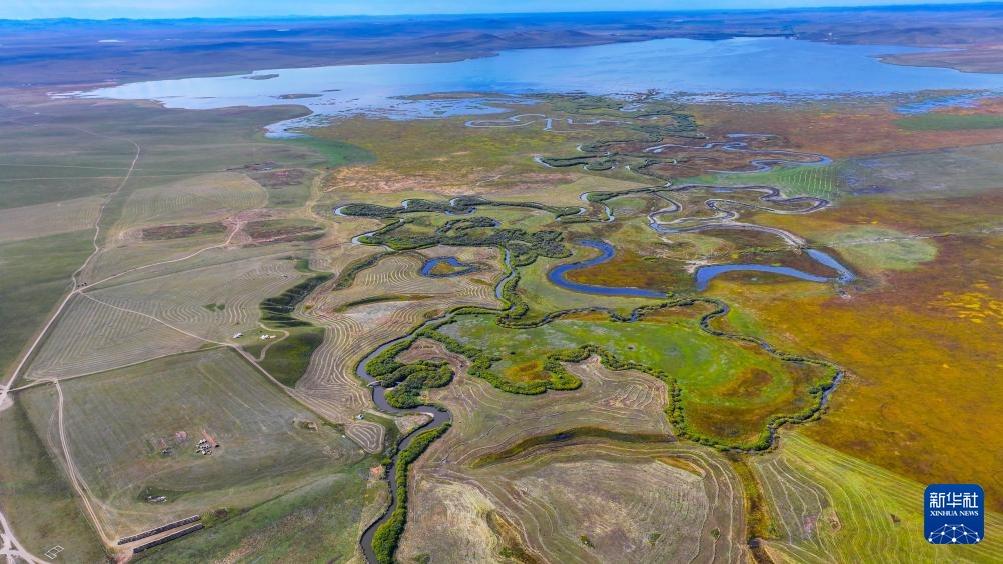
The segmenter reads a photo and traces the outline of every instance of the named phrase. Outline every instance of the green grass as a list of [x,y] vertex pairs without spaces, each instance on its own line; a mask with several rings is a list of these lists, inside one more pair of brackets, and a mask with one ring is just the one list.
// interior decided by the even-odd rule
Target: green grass
[[935,243],[928,239],[911,238],[905,233],[885,228],[862,226],[853,228],[834,234],[825,243],[835,248],[853,264],[872,270],[914,270],[921,264],[931,261],[937,256],[938,249]]
[[149,552],[145,558],[149,562],[208,562],[223,559],[232,552],[240,553],[244,561],[277,562],[347,561],[356,550],[358,521],[360,517],[365,483],[365,469],[374,463],[367,459],[355,465],[336,468],[318,480],[244,511],[230,507],[226,519],[220,519],[204,530]]
[[[223,506],[250,507],[356,463],[364,457],[359,448],[327,424],[312,432],[295,423],[306,420],[322,423],[320,418],[297,403],[230,349],[219,348],[160,359],[63,383],[65,425],[74,460],[92,495],[102,502],[99,512],[113,534],[121,536],[177,518]],[[35,429],[47,428],[56,402],[52,386],[43,386],[21,395]],[[207,457],[194,453],[194,445],[207,432],[222,445]],[[164,504],[148,504],[138,494],[149,488],[175,492]],[[176,433],[184,431],[188,436],[187,442],[177,443]],[[167,456],[160,452],[165,446],[173,450]]]
[[343,312],[358,306],[376,303],[392,302],[399,301],[416,301],[428,299],[432,296],[422,294],[387,294],[379,295],[369,296],[344,303],[335,308],[335,312]]
[[91,231],[80,231],[8,243],[0,245],[0,268],[4,272],[0,279],[0,325],[3,329],[3,337],[0,341],[0,365],[6,375],[12,371],[15,359],[63,295],[69,291],[69,280],[71,275],[83,262],[91,251]]
[[[781,540],[770,542],[770,546],[799,561],[856,562],[872,561],[877,554],[884,561],[921,562],[999,562],[1003,556],[1003,540],[990,532],[1003,527],[1003,515],[990,512],[986,517],[986,540],[978,545],[945,547],[928,544],[924,538],[921,509],[925,486],[815,442],[796,432],[783,435],[780,450],[774,454],[749,459],[759,477],[773,513],[774,529]],[[817,518],[810,534],[804,534],[805,523],[812,518]]]
[[[12,208],[67,200],[81,197],[107,194],[114,190],[118,180],[113,178],[85,178],[51,179],[42,181],[13,179],[0,182],[0,208]],[[0,173],[5,173],[5,169],[0,169]]]
[[989,114],[950,114],[938,112],[929,112],[896,120],[895,124],[901,128],[916,131],[934,131],[969,130],[1003,128],[1003,115]]
[[[260,365],[284,385],[293,387],[306,372],[313,354],[323,343],[325,330],[293,315],[295,309],[307,295],[331,278],[331,273],[314,271],[309,268],[309,260],[297,258],[296,267],[298,271],[314,275],[288,289],[278,296],[271,297],[261,302],[262,321],[267,323],[274,329],[289,331],[289,336],[277,342],[259,341],[246,350],[256,357],[265,346],[269,347],[263,360]],[[299,225],[295,220],[289,224],[281,224],[280,228]]]
[[755,185],[773,186],[780,190],[787,197],[804,195],[824,198],[831,201],[840,198],[843,183],[841,179],[842,167],[838,162],[830,165],[818,166],[782,166],[769,171],[744,174],[724,174],[708,175],[691,179],[681,183],[711,184],[722,186]]
[[785,362],[767,354],[757,347],[712,335],[700,329],[698,311],[682,311],[683,315],[652,316],[634,324],[607,320],[581,320],[561,319],[542,326],[525,329],[509,329],[495,325],[493,316],[461,316],[458,321],[442,327],[439,332],[495,357],[490,370],[505,381],[532,382],[550,377],[544,359],[553,354],[590,344],[597,344],[622,361],[644,365],[664,372],[678,384],[682,394],[681,402],[691,430],[729,444],[754,442],[772,415],[799,412],[811,403],[809,388],[832,376],[826,371]]
[[582,438],[599,438],[615,442],[638,443],[664,443],[674,441],[663,434],[651,433],[625,433],[594,427],[581,427],[563,431],[534,436],[523,440],[512,446],[480,457],[470,462],[470,468],[477,468],[514,458],[533,448],[544,445],[566,442]]
[[21,404],[17,404],[0,412],[0,484],[0,503],[17,536],[27,549],[38,556],[57,543],[65,548],[66,557],[77,562],[97,562],[105,560],[105,552],[97,536],[80,509],[75,494],[55,461],[49,456],[41,439],[32,427]]
[[329,273],[323,272],[302,281],[277,296],[270,297],[260,303],[260,307],[262,314],[262,321],[274,327],[279,327],[288,329],[299,327],[310,327],[310,323],[293,316],[295,308],[312,292],[318,287],[326,282],[333,276]]
[[367,149],[341,141],[311,137],[284,139],[282,142],[309,149],[324,159],[324,165],[330,167],[369,163],[375,161],[375,155]]
[[[280,382],[293,388],[308,368],[312,355],[323,342],[325,332],[323,328],[312,326],[289,328],[289,337],[273,343],[268,349],[265,357],[259,364]],[[246,348],[251,355],[257,356],[262,348],[271,341],[260,341],[254,345]]]

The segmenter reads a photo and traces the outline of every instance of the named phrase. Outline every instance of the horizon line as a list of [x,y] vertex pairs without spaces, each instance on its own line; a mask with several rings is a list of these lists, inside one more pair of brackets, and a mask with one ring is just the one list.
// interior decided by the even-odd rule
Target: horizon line
[[952,9],[998,7],[1003,9],[1003,0],[976,1],[972,2],[944,3],[940,2],[918,3],[895,3],[871,5],[837,4],[826,6],[803,6],[744,8],[687,8],[663,10],[644,9],[640,10],[600,9],[583,11],[545,10],[533,12],[520,11],[510,12],[444,12],[422,13],[378,14],[313,15],[290,14],[266,16],[206,16],[85,18],[69,16],[63,17],[33,18],[0,18],[0,22],[150,22],[173,21],[218,21],[222,20],[239,21],[263,21],[287,19],[310,20],[362,18],[384,19],[397,18],[466,17],[510,17],[544,15],[630,14],[683,14],[687,13],[754,12],[826,11],[831,10],[853,10],[857,11],[874,10],[919,9],[944,8]]

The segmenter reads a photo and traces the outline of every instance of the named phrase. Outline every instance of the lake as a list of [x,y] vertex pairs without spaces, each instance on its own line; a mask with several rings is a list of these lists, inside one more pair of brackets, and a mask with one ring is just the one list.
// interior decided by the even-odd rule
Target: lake
[[780,38],[736,38],[724,40],[665,39],[584,47],[512,50],[490,57],[440,63],[352,65],[288,69],[263,69],[247,75],[142,82],[60,95],[122,99],[155,99],[170,108],[204,109],[234,106],[257,106],[296,103],[310,108],[316,117],[286,123],[272,129],[275,134],[328,117],[360,113],[405,118],[496,112],[491,97],[444,100],[415,100],[402,97],[445,92],[475,92],[517,95],[547,92],[581,91],[598,94],[628,93],[656,89],[666,93],[684,93],[697,99],[726,94],[743,101],[769,100],[782,96],[814,97],[856,93],[869,94],[905,93],[933,89],[1003,90],[1003,74],[964,73],[951,69],[901,66],[881,63],[879,55],[921,51],[912,47],[839,45]]

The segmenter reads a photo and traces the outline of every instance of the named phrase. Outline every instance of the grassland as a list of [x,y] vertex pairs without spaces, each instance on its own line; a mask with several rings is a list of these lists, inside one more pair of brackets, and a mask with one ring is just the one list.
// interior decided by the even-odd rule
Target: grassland
[[[19,456],[6,464],[3,508],[23,542],[38,556],[55,543],[66,547],[63,557],[77,561],[101,560],[114,535],[165,522],[171,516],[223,507],[242,514],[266,499],[309,485],[318,479],[310,464],[325,464],[331,487],[362,483],[360,450],[331,427],[320,426],[313,439],[247,422],[262,432],[258,440],[243,443],[252,450],[272,442],[257,458],[245,458],[247,482],[238,485],[221,457],[193,460],[189,446],[179,446],[192,467],[162,468],[161,478],[177,484],[116,482],[120,478],[148,476],[160,449],[141,433],[152,420],[171,425],[219,416],[211,402],[229,412],[228,418],[252,416],[255,395],[261,415],[283,426],[284,414],[321,423],[322,419],[292,400],[242,359],[228,365],[224,348],[208,353],[216,388],[198,392],[199,383],[164,377],[164,404],[157,403],[155,381],[139,376],[155,357],[163,375],[171,371],[176,353],[216,345],[234,346],[230,334],[255,327],[258,302],[290,285],[297,275],[284,257],[300,242],[249,249],[244,225],[277,217],[255,211],[278,199],[272,195],[299,190],[301,206],[310,191],[312,174],[285,176],[302,180],[298,187],[271,179],[267,189],[254,177],[259,162],[291,169],[338,165],[309,147],[264,140],[257,131],[261,125],[298,114],[294,108],[181,112],[141,104],[50,101],[41,96],[4,94],[0,197],[4,225],[0,253],[5,272],[0,291],[7,304],[0,319],[6,329],[0,355],[5,385],[16,358],[70,287],[70,275],[83,264],[82,282],[105,286],[92,294],[75,291],[21,374],[13,408],[4,404],[5,451]],[[192,486],[217,490],[200,501],[201,492],[162,504],[147,503],[142,493],[174,495]],[[348,512],[340,542],[344,555],[354,552],[355,523]],[[343,480],[331,477],[330,462],[341,457],[352,467]],[[272,515],[311,502],[307,495],[273,505]],[[230,393],[225,382],[244,378],[242,391]],[[54,386],[41,378],[72,378]],[[281,541],[288,529],[263,537]],[[277,474],[252,476],[271,467]],[[297,467],[275,465],[282,459]]]
[[[161,272],[151,269],[136,272],[133,278],[122,277],[75,297],[51,331],[28,367],[26,376],[33,379],[70,377],[112,369],[169,354],[194,350],[206,344],[222,344],[234,341],[253,345],[260,315],[258,305],[265,299],[282,292],[303,275],[295,270],[294,262],[260,252],[256,257],[252,248],[243,260],[224,252],[204,255],[205,265],[186,263],[187,268],[172,272]],[[243,339],[232,339],[233,335],[242,332],[248,335]]]
[[[838,160],[904,152],[920,152],[971,147],[1003,142],[1003,133],[1000,129],[910,130],[899,126],[899,120],[907,119],[895,109],[902,101],[893,97],[881,99],[854,98],[843,100],[785,104],[726,105],[717,104],[695,105],[687,109],[693,112],[703,131],[711,135],[721,135],[738,131],[768,132],[782,137],[791,148],[821,153]],[[947,115],[964,113],[954,109]]]
[[260,358],[259,364],[281,383],[290,387],[294,387],[301,377],[305,374],[313,354],[323,343],[324,335],[324,329],[319,327],[300,327],[283,331],[289,334],[277,342],[258,345],[252,345],[244,348],[251,354]]
[[963,197],[987,192],[1000,186],[999,179],[1003,165],[998,144],[967,147],[925,152],[912,152],[864,157],[847,161],[844,172],[849,191],[863,195],[880,194],[890,198],[940,198]]
[[983,129],[994,129],[1003,128],[1003,116],[987,114],[954,114],[933,112],[923,114],[900,119],[895,122],[901,128],[914,131],[974,130]]
[[[832,166],[780,168],[769,173],[735,176],[734,183],[776,185],[790,195],[809,194],[842,201],[836,212],[805,216],[747,212],[748,221],[776,226],[831,246],[869,279],[840,298],[828,288],[793,282],[782,294],[775,283],[765,283],[753,292],[748,284],[723,283],[715,292],[738,305],[735,317],[723,320],[720,326],[743,333],[761,335],[782,348],[831,359],[846,354],[846,333],[839,333],[841,353],[833,352],[834,339],[808,342],[797,329],[776,329],[814,322],[813,334],[822,335],[830,325],[817,323],[840,308],[858,310],[858,300],[884,285],[894,287],[906,274],[935,268],[944,251],[939,235],[916,236],[917,227],[981,229],[985,222],[961,221],[965,213],[959,205],[940,202],[921,219],[893,204],[879,204],[874,196],[854,200],[862,195],[892,192],[864,186],[862,159],[851,159]],[[617,324],[604,315],[579,315],[540,325],[508,329],[495,325],[493,316],[464,316],[437,329],[459,343],[449,349],[464,354],[480,376],[488,362],[494,378],[520,386],[552,379],[553,354],[599,338],[628,361],[671,368],[674,382],[679,384],[689,426],[709,435],[740,437],[742,421],[756,406],[769,405],[758,417],[778,407],[770,401],[808,397],[807,390],[818,388],[818,378],[805,374],[782,377],[784,369],[751,363],[758,350],[734,344],[708,343],[706,358],[728,365],[709,365],[684,353],[702,350],[698,341],[712,337],[701,333],[692,316]],[[511,478],[473,479],[475,473],[524,463],[540,452],[580,441],[599,440],[596,433],[569,426],[561,430],[534,434],[506,444],[493,443],[489,451],[423,486],[420,464],[416,488],[435,501],[422,506],[421,516],[436,507],[451,507],[439,520],[449,524],[422,529],[414,539],[406,532],[401,554],[416,558],[443,551],[463,554],[470,558],[515,557],[529,562],[541,555],[532,542],[539,537],[569,540],[561,549],[562,556],[575,553],[574,542],[590,551],[600,546],[597,532],[573,532],[580,524],[558,530],[547,525],[546,532],[534,526],[544,520],[538,515],[561,515],[574,522],[575,507],[554,484],[556,477],[542,469],[548,489],[533,489],[535,501],[561,508],[535,510],[530,534],[519,533],[528,525],[513,516],[527,510],[523,501],[518,510],[499,509],[498,497],[485,492]],[[633,195],[609,202],[622,222],[610,227],[595,225],[539,225],[559,230],[570,239],[588,236],[608,238],[624,249],[618,274],[605,276],[608,286],[622,280],[650,286],[643,264],[647,257],[685,259],[698,249],[710,256],[730,252],[735,259],[751,250],[765,254],[764,243],[751,236],[685,236],[650,244],[639,243],[647,233],[636,218],[659,208],[651,198]],[[738,466],[749,534],[773,539],[787,523],[773,512],[778,503],[755,472],[748,470],[755,460],[738,457]],[[582,304],[581,297],[548,285],[545,275],[552,265],[569,259],[541,259],[521,267],[518,297],[539,314]],[[976,147],[945,151],[947,170],[923,179],[921,190],[932,195],[935,184],[965,171],[960,162],[971,158],[977,165],[959,185],[959,194],[988,190],[996,160],[991,149]],[[995,299],[984,281],[980,289],[941,295],[933,301],[969,323],[997,323],[991,311]],[[808,315],[787,320],[781,312],[764,310],[778,303],[825,303]],[[910,155],[892,155],[884,162],[866,169],[868,174],[892,175],[892,163],[921,157]],[[563,469],[572,482],[580,459],[541,462],[541,467],[569,462]],[[426,391],[425,400],[436,401],[461,384],[454,382],[444,389]],[[804,433],[815,436],[816,430],[831,424],[835,407],[827,408],[822,424],[810,426]],[[455,449],[448,433],[427,455],[438,462],[436,449]],[[877,360],[886,341],[871,341],[870,357]],[[860,364],[853,363],[846,387],[855,388]],[[600,432],[603,440],[634,445],[641,433],[625,441]],[[424,219],[408,229],[434,230],[436,223]],[[463,426],[457,406],[446,404],[458,419],[453,432]],[[591,303],[607,305],[608,297],[590,298]],[[465,348],[484,352],[484,357],[466,355]],[[818,437],[829,445],[843,438]],[[846,401],[841,387],[835,406]],[[899,440],[880,439],[888,445],[903,443]],[[790,382],[802,378],[798,392]],[[702,221],[698,211],[687,221]],[[640,301],[625,299],[621,308]],[[630,472],[619,467],[615,472],[625,476]],[[548,396],[575,392],[549,391]],[[721,353],[735,349],[737,357]],[[701,202],[686,200],[683,207]],[[479,405],[484,395],[469,403]],[[896,317],[886,310],[885,320]],[[396,204],[389,197],[381,202]],[[974,304],[981,314],[972,314]],[[851,447],[857,455],[860,444]]]
[[[423,554],[456,554],[472,560],[512,559],[523,562],[562,561],[599,561],[614,558],[649,561],[717,555],[723,561],[738,561],[741,523],[740,498],[736,496],[737,479],[714,452],[674,442],[664,414],[669,401],[664,383],[634,371],[610,372],[593,359],[581,365],[567,366],[584,381],[580,390],[551,392],[548,396],[524,397],[500,392],[482,380],[465,374],[466,361],[429,341],[420,341],[409,358],[445,357],[457,370],[457,379],[451,386],[430,392],[430,400],[447,407],[455,419],[450,430],[416,465],[411,515],[398,558],[405,561]],[[620,442],[594,435],[573,437],[570,431],[593,427],[649,437],[642,442]],[[512,451],[513,446],[564,431],[568,438],[535,443],[531,448]],[[495,459],[488,465],[475,464],[486,457]],[[489,455],[510,452],[501,459]]]
[[[999,195],[992,191],[976,194],[905,200],[871,196],[849,200],[809,222],[793,218],[763,217],[759,220],[800,230],[811,238],[834,240],[841,231],[849,239],[878,230],[892,230],[902,234],[903,239],[863,241],[847,246],[832,242],[868,275],[868,287],[841,299],[805,287],[783,294],[749,286],[721,285],[716,292],[756,321],[760,332],[778,342],[791,342],[790,348],[838,359],[850,374],[823,420],[803,432],[813,440],[921,483],[978,481],[986,488],[991,510],[1001,510],[995,502],[1000,461],[989,453],[1001,450],[991,425],[974,425],[952,418],[957,405],[965,405],[966,421],[994,422],[996,409],[984,392],[996,386],[991,376],[1003,362],[993,343],[1002,337],[996,307],[1002,298],[996,288],[1003,275],[994,257],[1003,247],[997,231]],[[957,169],[948,168],[931,180],[964,188],[972,185],[963,174],[953,179]],[[970,438],[964,444],[942,438],[960,432]],[[899,357],[883,354],[890,346],[899,352]]]
[[96,219],[102,199],[96,195],[56,202],[0,209],[0,242],[11,242],[91,229]]
[[358,543],[357,526],[361,513],[367,463],[362,462],[352,465],[339,466],[336,470],[329,467],[313,481],[244,511],[229,509],[223,519],[218,520],[212,527],[188,538],[184,542],[174,543],[151,553],[145,558],[152,562],[231,560],[254,558],[276,561],[314,561],[320,552],[326,559],[349,560],[355,555]]
[[[179,112],[138,104],[65,101],[56,103],[29,95],[4,100],[1,146],[3,153],[0,205],[5,211],[4,226],[11,229],[27,220],[30,224],[5,237],[0,247],[6,271],[0,289],[7,305],[0,317],[0,325],[8,328],[0,352],[0,366],[7,367],[65,289],[70,274],[85,261],[92,235],[93,202],[116,189],[135,154],[134,140],[143,150],[132,177],[119,196],[110,203],[103,220],[104,234],[118,234],[142,221],[163,217],[183,217],[184,206],[192,206],[188,215],[202,218],[218,205],[219,200],[205,199],[199,190],[214,190],[220,178],[232,184],[238,175],[225,170],[267,160],[300,166],[324,163],[327,159],[310,148],[265,141],[257,136],[257,127],[298,114],[295,108]],[[95,263],[113,273],[162,253],[177,253],[179,245],[146,245],[133,241],[137,248],[132,261],[99,258]],[[254,198],[263,197],[262,189],[235,182]],[[125,213],[127,223],[109,230]],[[140,190],[140,196],[132,197],[133,190]],[[180,245],[182,252],[192,246]]]
[[327,167],[336,167],[371,162],[375,160],[375,156],[367,150],[343,141],[333,140],[310,136],[288,139],[287,143],[304,146],[325,159],[322,164]]
[[81,508],[75,493],[59,465],[47,451],[44,435],[39,435],[30,423],[22,404],[19,402],[0,411],[0,449],[4,454],[0,459],[0,474],[3,478],[3,486],[0,490],[0,501],[6,517],[13,525],[20,541],[35,554],[40,554],[55,544],[65,547],[75,562],[98,562],[106,558],[106,551]]
[[843,255],[859,267],[874,272],[886,270],[911,270],[935,259],[938,251],[937,245],[927,240],[911,236],[906,233],[892,229],[877,227],[859,226],[836,232],[825,241],[827,245],[838,250]]
[[3,266],[4,273],[0,288],[0,297],[5,305],[0,310],[0,323],[4,328],[4,337],[0,342],[0,366],[5,374],[10,370],[25,343],[44,322],[54,304],[68,289],[70,275],[84,260],[91,250],[88,232],[76,232],[12,242],[0,243],[0,262]]
[[[291,143],[264,140],[258,126],[297,114],[292,108],[183,112],[123,103],[57,102],[11,122],[0,199],[3,323],[10,328],[0,359],[13,361],[89,252],[98,201],[122,184],[100,216],[99,251],[81,277],[89,286],[75,294],[30,362],[13,407],[0,411],[0,450],[17,453],[0,468],[17,486],[0,492],[0,502],[23,539],[39,552],[53,539],[96,561],[104,551],[89,526],[108,538],[198,512],[211,527],[146,555],[154,560],[312,560],[352,560],[361,529],[376,517],[385,494],[368,468],[416,423],[378,415],[354,368],[370,350],[456,308],[469,308],[437,331],[442,343],[419,338],[396,359],[408,363],[444,361],[456,377],[444,388],[410,390],[412,400],[448,407],[455,424],[411,465],[408,517],[397,558],[533,561],[742,560],[748,535],[766,538],[765,553],[780,561],[860,560],[878,552],[936,560],[904,534],[915,525],[908,501],[923,481],[980,481],[997,500],[992,368],[1003,363],[992,344],[1002,339],[998,224],[999,130],[958,128],[959,119],[946,129],[906,129],[884,100],[855,104],[696,108],[696,124],[679,107],[632,125],[496,128],[465,127],[463,118],[411,121],[348,118]],[[607,311],[554,312],[598,306],[623,314],[664,300],[586,295],[557,287],[546,279],[552,266],[593,256],[575,242],[588,237],[609,240],[619,252],[609,263],[568,276],[578,282],[651,288],[689,295],[695,265],[738,260],[812,268],[771,232],[652,233],[647,215],[668,205],[678,198],[682,225],[698,225],[718,213],[706,201],[719,197],[745,221],[798,234],[811,246],[825,246],[861,276],[851,287],[722,278],[712,291],[733,307],[725,318],[700,320],[723,301],[700,301],[619,321]],[[746,192],[714,197],[711,190],[635,192],[607,200],[617,219],[608,223],[602,202],[579,200],[580,194],[650,188],[653,178],[758,185],[839,201],[836,207],[805,216]],[[826,153],[840,158],[833,166],[782,166],[763,173],[709,174],[711,170],[746,170],[752,156],[701,146],[734,131],[777,132],[750,142],[759,156]],[[606,99],[554,96],[530,108],[558,116],[609,117],[619,104]],[[682,438],[722,447],[768,447],[773,417],[796,413],[815,419],[762,456],[718,452]],[[421,264],[437,256],[454,256],[477,270],[441,279],[420,275]],[[836,365],[799,362],[801,358],[835,360],[849,372],[823,412],[814,411]],[[477,206],[471,214],[442,215],[449,197],[472,195],[509,205]],[[203,429],[223,446],[204,457],[174,433],[200,438]],[[519,280],[495,296],[506,248],[518,268]],[[644,165],[644,144],[671,130],[670,147]],[[986,424],[974,429],[951,415],[944,393]],[[384,219],[336,216],[330,210],[355,201]],[[349,240],[397,216],[408,223],[357,243]],[[566,168],[546,168],[533,157],[572,154]],[[782,354],[720,332],[763,338]],[[1000,548],[988,543],[972,560],[992,560]],[[970,435],[976,444],[945,444],[944,435]],[[120,182],[137,149],[140,157],[128,183]]]
[[[767,542],[767,550],[779,562],[835,562],[868,561],[878,554],[883,561],[918,562],[995,562],[1003,553],[1003,543],[997,538],[986,537],[985,542],[971,546],[958,547],[949,554],[937,546],[927,543],[924,537],[922,517],[915,509],[918,500],[922,499],[925,485],[902,477],[824,446],[796,432],[783,434],[783,447],[776,452],[751,460],[762,483],[777,525],[777,539]],[[1003,516],[991,511],[986,519],[987,531],[1003,525]]]
[[[23,393],[22,400],[39,435],[54,438],[52,456],[72,460],[67,467],[84,485],[97,515],[100,530],[114,539],[182,517],[223,508],[241,512],[329,474],[332,468],[351,467],[365,458],[359,448],[288,397],[233,351],[218,349],[154,361],[60,384],[63,400],[58,402],[52,386],[35,387]],[[195,442],[205,437],[219,446],[209,455],[193,453]],[[145,495],[166,495],[166,503],[150,503]],[[319,423],[314,431],[297,424],[298,420]],[[60,417],[52,420],[50,415],[58,410]],[[92,424],[95,420],[103,422],[100,428]]]
[[616,358],[663,372],[680,390],[679,406],[687,415],[688,425],[696,434],[710,437],[725,444],[751,445],[760,437],[768,419],[776,414],[800,412],[810,404],[809,390],[831,376],[825,370],[785,363],[753,346],[742,346],[704,332],[694,312],[649,315],[634,324],[605,320],[603,314],[595,318],[558,320],[536,328],[508,329],[497,327],[491,318],[477,317],[463,318],[438,330],[468,346],[488,352],[497,359],[490,368],[503,380],[528,383],[551,379],[553,375],[544,362],[549,356],[590,343],[597,343]]
[[805,195],[818,197],[833,201],[840,198],[845,187],[840,164],[802,167],[780,167],[767,172],[736,175],[717,175],[692,179],[693,183],[728,186],[741,185],[760,185],[777,187],[787,196],[798,196]]

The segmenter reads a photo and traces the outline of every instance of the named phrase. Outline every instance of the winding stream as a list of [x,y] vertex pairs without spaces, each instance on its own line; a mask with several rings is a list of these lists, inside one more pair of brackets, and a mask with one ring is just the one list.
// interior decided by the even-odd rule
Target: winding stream
[[[737,221],[742,211],[750,209],[782,214],[806,214],[825,208],[831,203],[825,199],[805,196],[785,198],[777,188],[758,186],[716,187],[710,186],[685,186],[671,188],[667,185],[646,190],[666,201],[667,206],[648,214],[649,226],[657,233],[678,233],[717,229],[747,229],[770,233],[779,237],[792,247],[801,250],[816,262],[835,272],[833,276],[816,275],[792,267],[737,263],[700,266],[695,273],[696,290],[703,291],[714,277],[730,272],[767,272],[815,282],[848,283],[856,278],[853,273],[834,258],[820,250],[808,248],[805,240],[785,230]],[[372,391],[372,398],[377,410],[392,416],[423,414],[432,419],[399,438],[396,452],[385,470],[390,499],[387,508],[361,535],[360,545],[368,563],[377,563],[372,544],[377,529],[388,521],[398,507],[396,467],[400,452],[408,447],[419,433],[440,428],[452,421],[451,413],[428,405],[405,409],[392,407],[386,400],[387,388],[365,370],[367,364],[390,347],[412,338],[414,331],[387,342],[371,352],[356,365],[356,374]],[[548,281],[566,290],[597,295],[665,299],[669,294],[651,289],[583,284],[568,280],[567,273],[607,263],[615,257],[615,247],[607,241],[587,239],[576,243],[600,251],[597,257],[557,265],[547,272]],[[661,222],[660,216],[681,212],[684,206],[667,194],[706,189],[722,194],[744,191],[759,192],[758,202],[752,203],[722,198],[708,198],[703,204],[715,213],[709,217],[680,218]],[[777,158],[750,161],[757,170],[783,165],[811,166],[831,163],[826,156],[788,151],[758,151],[749,149],[745,142],[733,140],[720,143],[709,143],[703,148],[791,156],[793,160]],[[712,334],[726,336],[755,343],[771,354],[777,354],[772,345],[754,338],[730,335],[712,329],[709,324],[712,319],[728,314],[728,306],[710,298],[695,298],[718,304],[720,310],[704,316],[700,327]],[[466,125],[473,127],[519,127],[539,120],[526,121],[526,117],[542,117],[551,128],[554,120],[535,114],[525,114],[502,120],[473,120]],[[434,277],[433,268],[442,263],[462,269],[442,276],[465,274],[474,268],[451,256],[429,258],[421,267],[420,275]],[[504,262],[508,272],[495,285],[495,297],[503,301],[504,288],[519,273],[512,265],[511,253],[505,248]],[[829,387],[821,394],[820,404],[823,408],[844,374],[840,368]],[[452,314],[447,313],[424,322],[418,330],[448,319]],[[594,202],[604,208],[609,223],[616,219],[612,208],[607,202]],[[454,215],[473,212],[471,207],[461,210],[446,210],[445,214]],[[640,308],[623,321],[631,322],[640,319]],[[587,192],[580,195],[582,202],[592,203]],[[734,134],[732,138],[752,137],[760,134]],[[667,144],[648,148],[657,152],[671,145]],[[410,201],[405,199],[400,206],[405,210],[409,209]],[[568,119],[568,125],[590,125],[587,121],[579,124]],[[456,208],[459,198],[452,198],[449,205]],[[586,307],[578,310],[606,310],[606,308]],[[362,243],[359,239],[371,232],[353,238],[353,243]],[[582,206],[577,215],[585,215],[588,209]],[[770,427],[771,443],[777,429]],[[333,213],[344,216],[340,207]],[[538,163],[549,167],[537,156]]]
[[[720,275],[731,272],[759,272],[775,274],[818,283],[831,282],[846,284],[856,279],[854,273],[830,255],[817,249],[806,248],[803,252],[816,262],[835,271],[836,276],[826,276],[809,273],[792,267],[745,263],[718,264],[701,266],[695,272],[696,291],[704,291],[711,280]],[[596,240],[583,240],[578,242],[582,246],[593,248],[602,252],[599,256],[590,259],[558,265],[549,271],[547,277],[550,282],[561,288],[577,292],[599,295],[653,298],[657,299],[666,298],[668,294],[654,290],[632,287],[615,287],[578,283],[567,279],[567,273],[607,263],[615,256],[615,248],[608,242]]]
[[791,267],[744,263],[721,264],[701,266],[695,271],[696,281],[696,289],[701,292],[706,289],[710,281],[720,275],[730,272],[761,272],[781,275],[812,282],[834,282],[845,284],[855,279],[855,275],[846,267],[828,254],[816,249],[805,249],[804,252],[816,262],[836,271],[837,275],[832,277],[813,274]]
[[[365,529],[360,540],[361,547],[367,561],[371,564],[376,564],[377,560],[372,545],[373,537],[379,526],[386,522],[397,507],[398,501],[396,494],[397,484],[395,469],[399,452],[408,447],[419,432],[438,428],[450,422],[452,416],[446,411],[440,411],[429,406],[422,406],[406,409],[395,408],[387,403],[385,395],[388,390],[365,370],[366,364],[389,347],[410,337],[410,333],[402,337],[385,343],[365,357],[356,367],[356,375],[372,389],[372,399],[378,410],[393,416],[420,414],[431,416],[431,420],[411,431],[398,442],[397,449],[385,471],[389,489],[389,505],[382,515]],[[429,321],[425,325],[442,320],[442,318],[437,318]]]
[[[360,544],[368,564],[377,564],[376,556],[372,546],[373,537],[379,526],[386,522],[397,507],[398,501],[396,494],[397,482],[394,469],[400,452],[409,446],[418,433],[439,428],[451,421],[451,414],[446,410],[441,411],[430,406],[421,406],[404,409],[392,407],[386,400],[386,393],[389,389],[368,373],[365,365],[388,348],[410,338],[415,332],[411,332],[405,335],[387,342],[368,354],[356,365],[356,374],[372,391],[372,398],[377,410],[393,416],[421,414],[431,416],[431,420],[407,433],[398,442],[397,449],[385,471],[389,488],[390,501],[385,511],[371,524],[364,531],[360,539]],[[509,273],[500,279],[495,288],[495,295],[501,300],[504,286],[518,273],[512,266],[510,253],[506,248],[504,261]],[[422,328],[442,321],[453,314],[447,313],[422,323]]]
[[595,240],[583,240],[578,242],[580,245],[596,249],[602,252],[599,256],[586,260],[558,265],[548,272],[547,277],[550,282],[562,288],[573,291],[600,295],[654,298],[658,299],[668,297],[665,293],[647,289],[628,287],[615,287],[584,284],[567,280],[566,275],[570,272],[587,268],[608,262],[615,256],[615,249],[609,242]]

